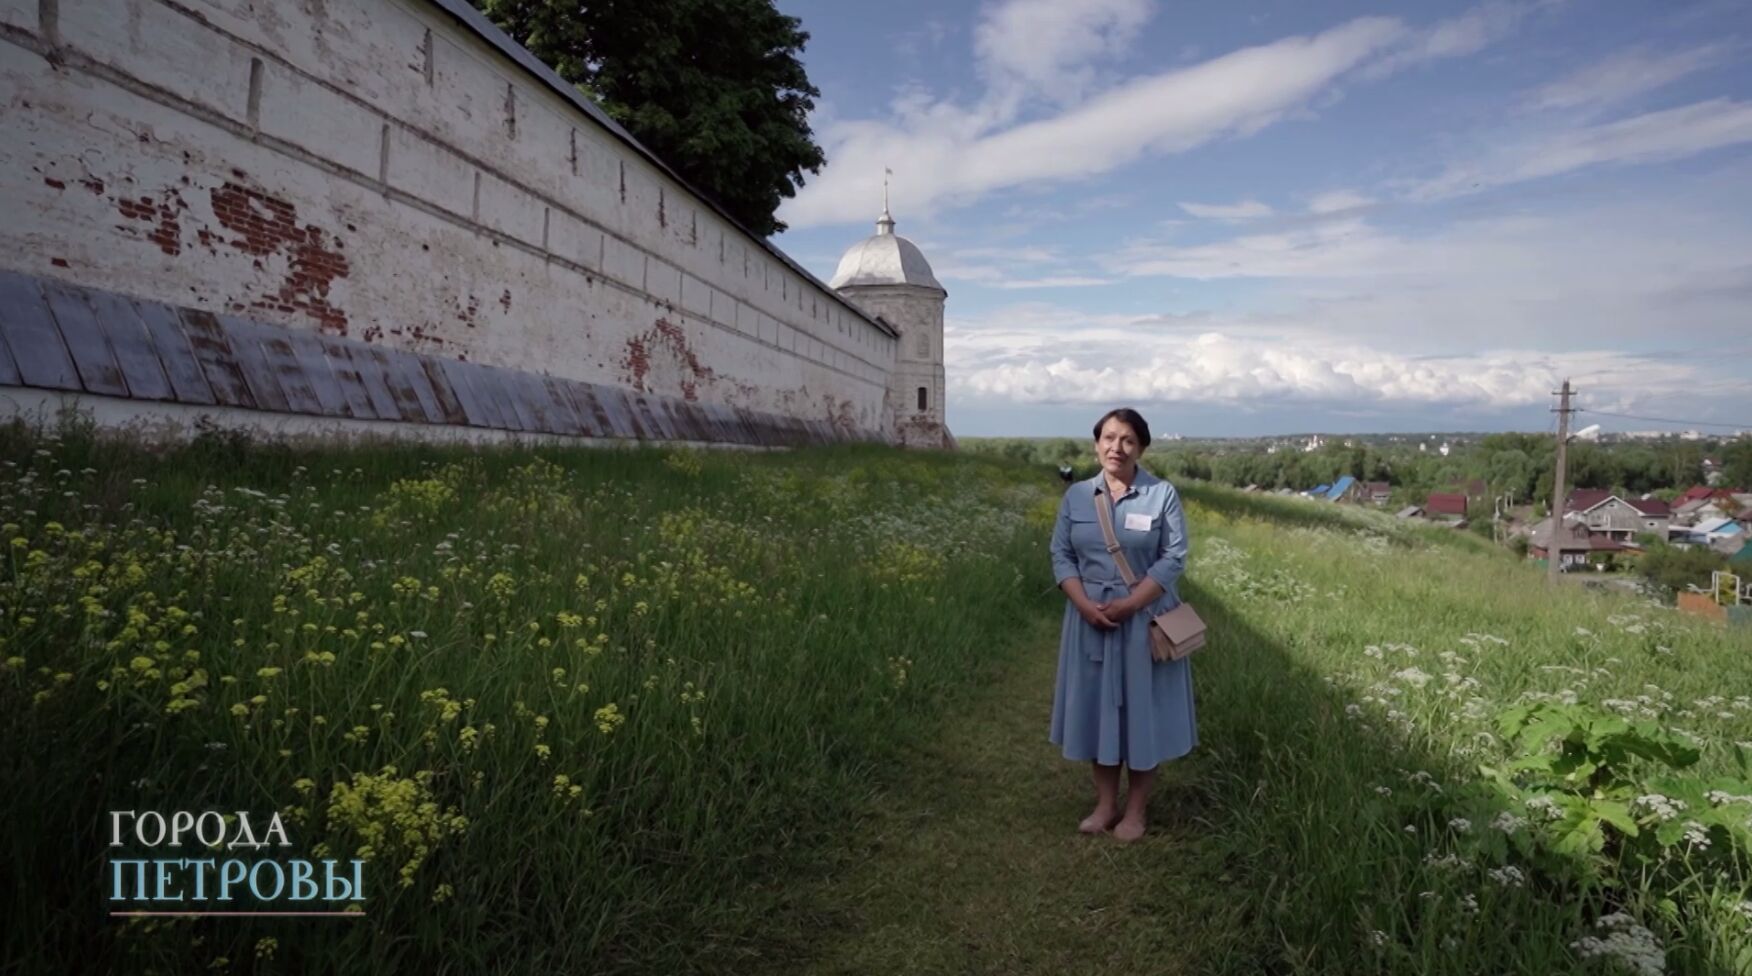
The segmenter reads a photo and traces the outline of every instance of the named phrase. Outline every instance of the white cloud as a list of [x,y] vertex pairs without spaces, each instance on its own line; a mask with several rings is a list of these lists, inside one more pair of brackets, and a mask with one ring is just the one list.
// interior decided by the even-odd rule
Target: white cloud
[[780,217],[796,228],[863,219],[879,195],[883,165],[896,170],[895,209],[901,215],[923,211],[948,201],[965,202],[1001,188],[1102,174],[1149,153],[1178,153],[1217,138],[1249,134],[1298,109],[1350,71],[1403,39],[1407,30],[1395,19],[1367,16],[1315,35],[1287,38],[1265,45],[1241,50],[1195,65],[1131,80],[1051,117],[1006,127],[989,104],[965,108],[913,93],[895,103],[893,121],[847,120],[825,125],[822,136],[831,162],[782,209]]
[[1689,346],[1730,342],[1744,333],[1744,309],[1752,291],[1752,225],[1720,216],[1752,199],[1748,191],[1705,186],[1606,203],[1595,201],[1545,215],[1474,218],[1420,233],[1391,230],[1349,211],[1291,227],[1187,245],[1170,240],[1137,242],[1094,259],[1094,273],[1201,280],[1248,280],[1251,307],[1274,309],[1287,319],[1330,336],[1353,335],[1381,347],[1449,354],[1488,345],[1561,349],[1597,344]]
[[[1697,370],[1684,365],[1645,362],[1630,354],[1588,350],[1559,354],[1510,349],[1445,357],[1408,356],[1326,337],[1298,327],[1270,336],[1256,327],[1213,328],[1206,331],[1152,330],[1147,320],[1125,324],[1099,318],[1081,328],[1044,330],[1016,322],[1050,318],[1037,308],[994,312],[985,324],[953,323],[945,341],[952,392],[959,400],[1081,404],[1121,402],[1231,404],[1252,409],[1293,408],[1320,405],[1350,409],[1438,407],[1501,412],[1548,402],[1553,385],[1566,375],[1609,374],[1637,377],[1639,389],[1667,391],[1686,388]],[[1060,320],[1075,320],[1074,313],[1060,312]]]
[[1473,54],[1508,35],[1528,13],[1537,7],[1550,5],[1550,0],[1531,4],[1491,0],[1454,17],[1413,33],[1393,52],[1365,69],[1364,77],[1379,78],[1422,62]]
[[1506,148],[1478,160],[1455,165],[1437,177],[1413,186],[1408,195],[1413,200],[1433,200],[1465,194],[1484,188],[1557,175],[1597,165],[1647,163],[1683,158],[1713,149],[1752,142],[1752,103],[1719,98],[1600,124],[1569,129]]
[[935,266],[935,274],[939,280],[950,286],[958,282],[978,284],[982,286],[1010,290],[1046,288],[1069,288],[1101,286],[1115,284],[1114,278],[1075,274],[1041,274],[1025,277],[1014,276],[1012,272],[1017,264],[1031,263],[1025,261],[1005,262],[1002,266],[972,263],[958,263],[952,260]]
[[1352,210],[1371,205],[1376,202],[1374,198],[1357,191],[1346,189],[1340,189],[1314,195],[1308,202],[1308,211],[1313,214],[1322,215]]
[[1657,54],[1641,49],[1628,50],[1578,70],[1538,89],[1529,99],[1529,107],[1536,109],[1570,109],[1618,102],[1670,84],[1688,75],[1727,62],[1735,50],[1725,43],[1712,43],[1680,51]]
[[1182,202],[1178,205],[1188,213],[1198,218],[1226,221],[1233,221],[1270,216],[1274,213],[1271,207],[1256,200],[1249,199],[1232,204],[1203,204]]
[[1149,0],[1006,0],[986,6],[974,34],[975,52],[997,98],[1008,100],[1030,94],[1042,95],[1061,105],[1081,99],[1096,77],[1091,62],[1119,56],[1152,13]]

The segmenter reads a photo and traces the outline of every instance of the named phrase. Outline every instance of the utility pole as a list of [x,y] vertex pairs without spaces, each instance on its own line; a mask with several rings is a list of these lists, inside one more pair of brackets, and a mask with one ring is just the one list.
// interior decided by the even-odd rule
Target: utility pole
[[1560,391],[1553,391],[1554,395],[1560,396],[1560,405],[1558,409],[1558,425],[1553,503],[1551,512],[1547,554],[1548,560],[1548,582],[1555,586],[1558,582],[1562,563],[1563,521],[1565,502],[1566,454],[1569,424],[1571,390],[1570,381],[1566,378]]

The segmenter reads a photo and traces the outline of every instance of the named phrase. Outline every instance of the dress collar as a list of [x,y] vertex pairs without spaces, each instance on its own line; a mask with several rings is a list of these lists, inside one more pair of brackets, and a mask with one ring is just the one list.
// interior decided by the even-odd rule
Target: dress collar
[[[1136,475],[1130,489],[1119,497],[1122,498],[1159,480],[1140,464],[1137,468]],[[1094,494],[1102,494],[1105,489],[1105,469],[1097,471],[1093,477],[1087,480]]]

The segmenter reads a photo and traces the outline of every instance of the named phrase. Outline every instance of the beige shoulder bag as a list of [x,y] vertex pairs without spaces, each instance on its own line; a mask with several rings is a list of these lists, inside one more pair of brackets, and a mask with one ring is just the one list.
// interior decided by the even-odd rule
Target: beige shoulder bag
[[[1204,645],[1206,625],[1189,604],[1183,601],[1173,609],[1152,618],[1149,625],[1153,659],[1157,661],[1179,661]],[[1138,581],[1117,540],[1112,521],[1112,500],[1103,494],[1094,504],[1108,551],[1128,587],[1135,587]]]

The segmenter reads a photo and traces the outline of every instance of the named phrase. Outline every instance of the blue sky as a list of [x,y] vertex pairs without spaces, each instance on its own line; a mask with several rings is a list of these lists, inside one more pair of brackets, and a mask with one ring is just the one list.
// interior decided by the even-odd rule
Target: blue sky
[[[960,435],[1080,435],[1108,405],[1136,405],[1159,432],[1204,435],[1449,429],[1549,430],[1555,385],[1573,377],[1583,408],[1752,427],[1752,14],[1743,0],[1586,2],[1158,4],[1149,0],[990,0],[984,3],[778,0],[811,34],[805,65],[822,94],[812,123],[830,161],[779,213],[792,227],[775,241],[825,281],[845,247],[871,232],[888,166],[898,233],[920,244],[949,293],[946,334],[949,424]],[[1595,416],[1609,430],[1684,429],[1678,425]]]

